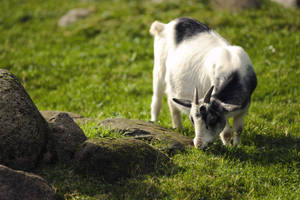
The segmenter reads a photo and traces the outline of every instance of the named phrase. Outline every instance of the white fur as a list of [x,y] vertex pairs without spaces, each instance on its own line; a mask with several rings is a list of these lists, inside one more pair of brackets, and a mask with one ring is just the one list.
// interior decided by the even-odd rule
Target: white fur
[[[161,106],[162,97],[165,91],[166,95],[167,93],[169,106],[171,112],[173,128],[181,128],[180,112],[190,113],[190,109],[179,105],[172,102],[171,98],[185,99],[192,100],[194,89],[198,87],[199,93],[199,97],[202,98],[211,85],[220,85],[225,79],[221,75],[237,69],[242,76],[246,76],[246,69],[242,66],[252,65],[247,53],[240,46],[232,46],[216,32],[212,31],[200,33],[192,38],[182,41],[177,47],[174,40],[174,27],[176,24],[176,19],[167,24],[155,21],[152,25],[150,31],[154,38],[154,59],[153,82],[153,94],[151,106],[151,121],[157,121]],[[234,128],[239,130],[242,126],[242,119],[237,118]],[[200,137],[196,130],[194,142],[196,147],[197,139]],[[239,143],[239,138],[235,138],[235,144]],[[225,131],[231,130],[227,125]],[[211,141],[210,137],[203,140]],[[235,116],[232,113],[226,117]],[[227,142],[222,138],[224,144]],[[239,111],[239,116],[242,116]],[[241,112],[246,112],[246,110]]]

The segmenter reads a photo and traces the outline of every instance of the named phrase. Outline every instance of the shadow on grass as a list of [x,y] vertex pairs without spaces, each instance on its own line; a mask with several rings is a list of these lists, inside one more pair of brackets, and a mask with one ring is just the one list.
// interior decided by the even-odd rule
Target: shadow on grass
[[299,138],[279,136],[274,137],[265,135],[253,134],[243,135],[242,141],[242,145],[235,147],[227,147],[221,144],[220,142],[210,147],[207,151],[207,153],[215,155],[220,155],[224,156],[229,159],[233,159],[241,161],[250,161],[254,164],[261,164],[266,165],[280,163],[286,164],[294,162],[299,162],[300,160],[299,154],[300,150],[300,140]]
[[[158,180],[160,176],[171,176],[183,170],[175,165],[174,165],[158,170],[154,172],[129,178],[125,178],[112,183],[107,182],[98,177],[93,177],[84,175],[80,175],[74,172],[74,165],[71,163],[59,163],[45,166],[41,166],[36,170],[34,172],[42,177],[49,182],[59,196],[65,199],[135,199],[160,199],[167,195],[159,188],[159,182]],[[150,176],[150,182],[148,176]]]

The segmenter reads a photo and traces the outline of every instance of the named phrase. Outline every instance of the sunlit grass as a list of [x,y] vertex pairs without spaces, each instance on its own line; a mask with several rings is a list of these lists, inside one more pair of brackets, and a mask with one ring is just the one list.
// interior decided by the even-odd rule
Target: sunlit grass
[[[97,0],[77,1],[10,0],[0,2],[0,67],[8,69],[18,77],[40,110],[57,110],[74,112],[98,120],[113,117],[123,117],[148,121],[150,117],[150,107],[152,90],[153,40],[148,31],[151,24],[155,19],[167,22],[179,16],[193,17],[211,26],[232,43],[241,46],[248,52],[258,76],[258,86],[252,98],[252,104],[245,122],[245,129],[241,145],[237,147],[224,147],[219,140],[206,151],[193,149],[172,158],[175,166],[163,175],[155,173],[118,182],[112,185],[87,177],[82,177],[74,174],[71,166],[65,165],[50,166],[37,172],[49,181],[59,194],[68,199],[294,199],[300,199],[300,140],[300,84],[299,80],[300,74],[299,62],[300,58],[300,11],[295,9],[287,9],[264,0],[260,10],[247,10],[236,13],[214,10],[204,1],[164,1],[158,4],[153,1]],[[81,7],[95,9],[92,15],[65,28],[58,27],[57,23],[60,17],[71,9]],[[80,125],[88,137],[120,137],[119,135],[99,127],[95,121]],[[171,122],[165,98],[159,121],[160,125],[171,129]],[[183,122],[185,129],[180,133],[193,137],[193,127],[185,116]]]

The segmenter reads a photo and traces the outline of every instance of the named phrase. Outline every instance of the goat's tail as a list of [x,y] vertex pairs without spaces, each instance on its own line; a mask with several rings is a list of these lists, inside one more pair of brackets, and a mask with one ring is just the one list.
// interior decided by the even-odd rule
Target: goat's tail
[[165,24],[158,21],[154,21],[151,26],[150,31],[151,35],[155,36],[156,35],[160,34],[165,28]]

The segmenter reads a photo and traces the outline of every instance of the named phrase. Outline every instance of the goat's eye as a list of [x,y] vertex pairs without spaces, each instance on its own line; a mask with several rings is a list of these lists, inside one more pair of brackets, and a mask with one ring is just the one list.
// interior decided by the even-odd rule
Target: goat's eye
[[199,110],[202,115],[204,115],[206,112],[206,107],[202,105]]

